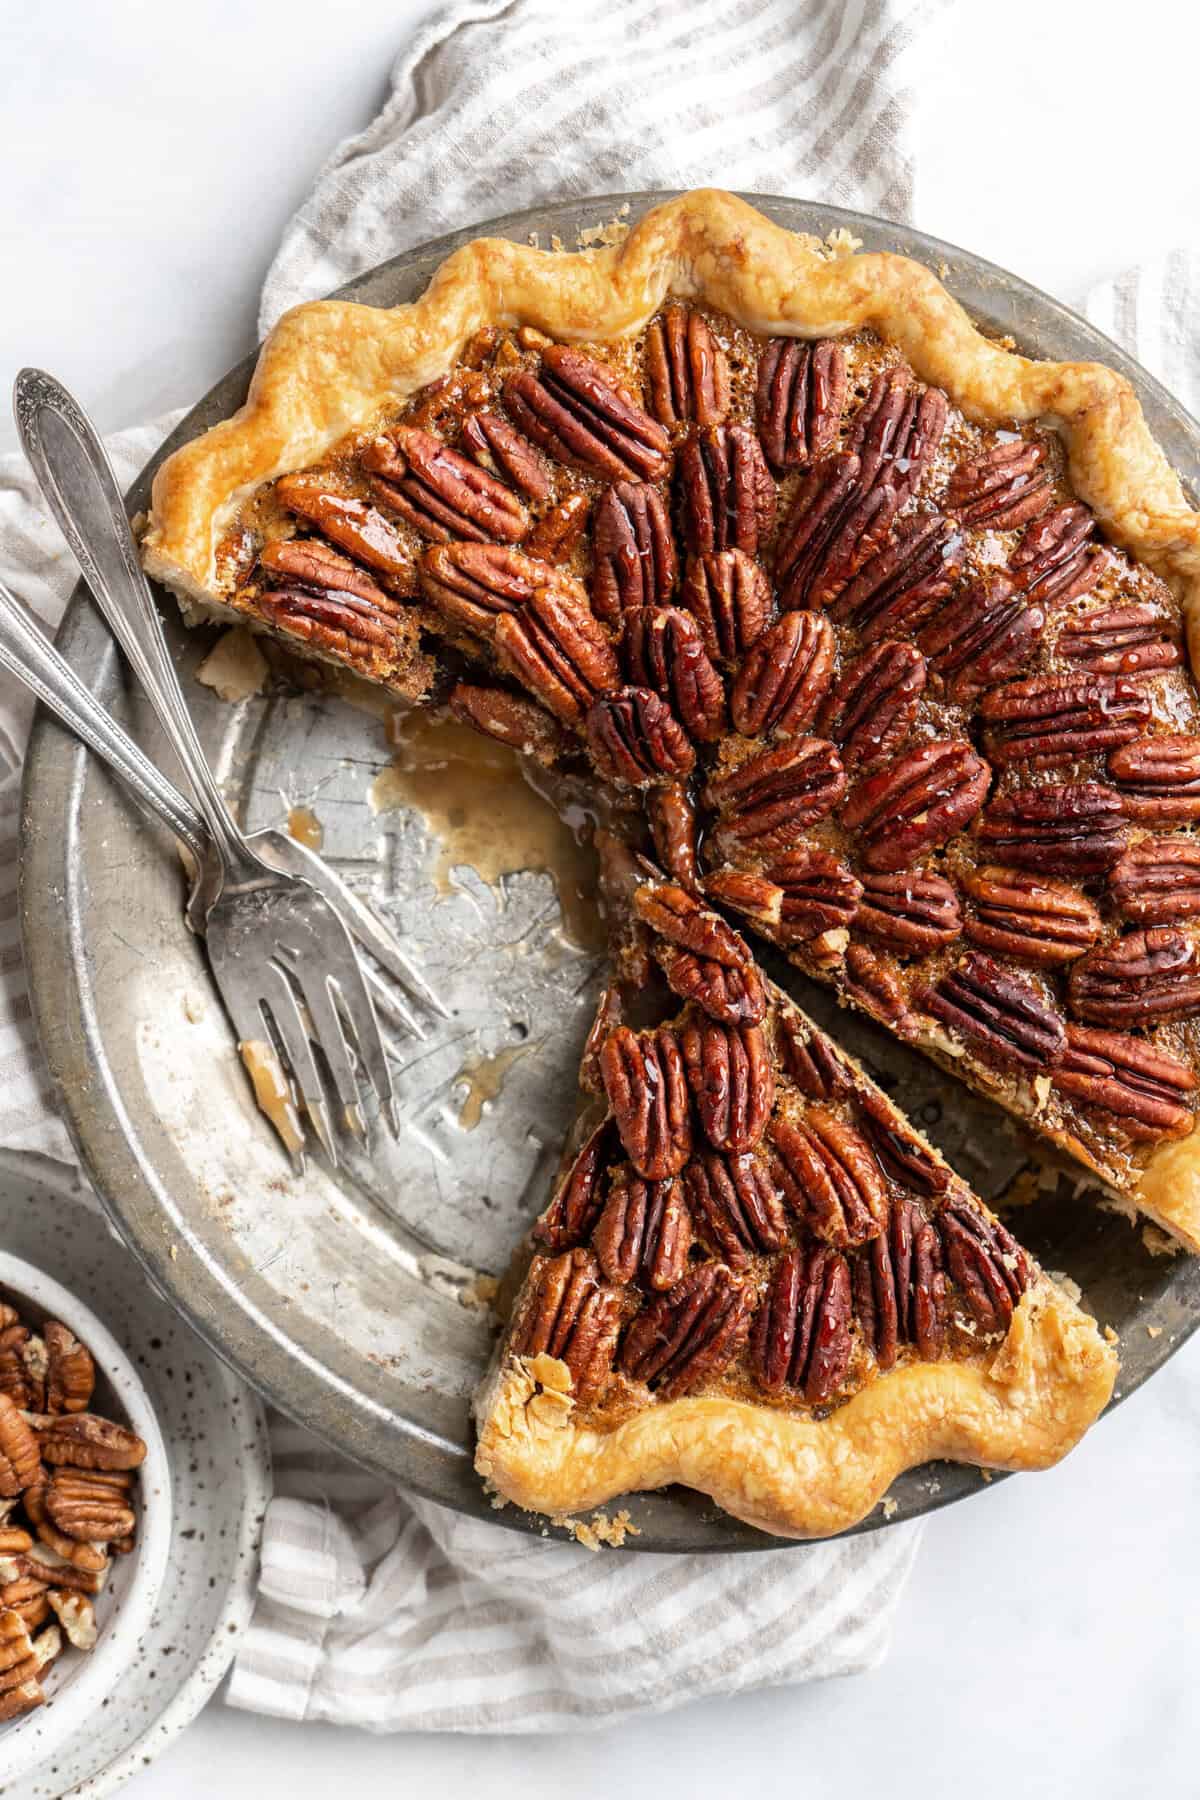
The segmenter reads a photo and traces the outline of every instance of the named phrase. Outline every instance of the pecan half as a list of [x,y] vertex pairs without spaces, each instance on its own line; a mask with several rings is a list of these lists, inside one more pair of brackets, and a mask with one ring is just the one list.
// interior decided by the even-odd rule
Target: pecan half
[[771,1169],[791,1210],[819,1238],[840,1247],[860,1243],[878,1234],[886,1222],[887,1192],[879,1166],[863,1135],[829,1108],[817,1105],[796,1121],[778,1117],[770,1123]]
[[1028,600],[1004,574],[992,573],[973,582],[937,612],[921,633],[919,642],[932,667],[943,679],[948,697],[957,701],[970,701],[994,683],[1013,677],[1033,658],[1046,626],[1046,609]]
[[125,1471],[139,1468],[147,1455],[147,1446],[135,1433],[118,1423],[87,1413],[78,1413],[53,1418],[37,1431],[37,1446],[43,1462],[54,1467],[65,1466],[84,1470]]
[[462,441],[475,461],[491,473],[504,479],[534,502],[544,503],[550,499],[553,487],[534,446],[499,413],[488,408],[469,414],[463,424]]
[[689,613],[673,607],[647,607],[626,613],[621,647],[627,681],[637,687],[653,689],[666,701],[694,741],[710,742],[722,736],[727,726],[724,685],[707,653],[699,627]]
[[770,583],[763,569],[742,550],[734,549],[704,554],[690,559],[678,601],[696,620],[711,658],[725,662],[736,662],[759,640],[771,617],[772,603]]
[[47,1357],[45,1412],[52,1414],[85,1412],[91,1400],[95,1384],[95,1365],[89,1350],[59,1321],[47,1321],[42,1333]]
[[707,426],[720,423],[729,411],[729,379],[726,355],[703,314],[673,302],[650,324],[646,333],[644,351],[650,410],[663,425],[673,428],[688,424]]
[[742,1348],[748,1334],[754,1305],[753,1293],[744,1280],[720,1263],[708,1262],[699,1266],[672,1290],[653,1299],[634,1320],[626,1334],[619,1365],[632,1380],[647,1383],[664,1400],[674,1399],[719,1376]]
[[566,751],[569,740],[551,716],[536,703],[501,688],[458,682],[449,695],[448,706],[453,716],[483,734],[548,767],[554,765]]
[[1066,1041],[1065,1024],[1059,1014],[1027,979],[1011,972],[984,954],[972,953],[921,998],[924,1009],[965,1042],[975,1055],[998,1066],[1039,1072],[1060,1062]]
[[777,472],[802,466],[831,450],[839,431],[847,387],[846,356],[841,345],[829,339],[809,344],[785,337],[770,341],[759,361],[756,400],[756,417],[759,436],[768,460]]
[[692,1002],[713,1020],[730,1025],[760,1024],[767,1011],[766,991],[761,976],[752,962],[743,967],[733,967],[706,959],[672,945],[659,943],[654,946],[654,955],[664,972],[670,989],[682,999]]
[[670,442],[665,431],[602,363],[573,347],[553,345],[544,351],[539,373],[520,369],[504,382],[504,401],[515,424],[554,459],[613,482],[626,479],[657,480],[667,471]]
[[844,1256],[827,1246],[795,1249],[779,1260],[756,1318],[751,1343],[753,1365],[765,1391],[778,1393],[789,1387],[799,1391],[810,1406],[827,1403],[846,1380],[851,1363],[853,1310],[850,1271]]
[[1014,1311],[1033,1274],[1026,1254],[998,1220],[986,1216],[966,1197],[953,1197],[942,1208],[937,1221],[950,1273],[978,1326],[988,1334],[1008,1331]]
[[528,533],[530,513],[507,485],[431,433],[412,426],[401,426],[367,444],[359,458],[373,478],[370,485],[377,500],[397,513],[422,534],[440,542],[463,540],[516,543]]
[[748,654],[734,683],[730,699],[730,712],[735,729],[744,736],[795,736],[810,725],[832,681],[836,652],[835,636],[826,616],[813,612],[797,610],[784,613],[757,641]]
[[1040,878],[1029,872],[992,865],[975,869],[963,879],[964,888],[975,904],[974,916],[967,921],[965,935],[974,943],[1016,960],[1041,965],[1061,965],[1073,961],[1096,943],[1102,927],[1098,910],[1078,888],[1059,880]]
[[1145,1141],[1187,1135],[1194,1127],[1194,1113],[1187,1100],[1197,1086],[1195,1073],[1174,1057],[1131,1035],[1068,1023],[1067,1048],[1053,1078],[1055,1086],[1077,1100],[1115,1115],[1127,1139]]
[[543,588],[552,587],[576,597],[585,607],[588,601],[582,587],[549,564],[506,546],[457,544],[430,548],[421,556],[420,585],[429,602],[448,622],[490,640],[499,617],[520,610]]
[[135,1529],[136,1519],[129,1501],[129,1475],[58,1470],[45,1492],[45,1511],[53,1525],[64,1537],[94,1546],[129,1537]]
[[1200,842],[1185,836],[1146,839],[1127,849],[1110,873],[1109,891],[1114,904],[1124,917],[1145,925],[1168,924],[1200,915]]
[[597,769],[603,777],[624,786],[643,787],[661,781],[673,782],[691,773],[696,756],[685,732],[663,699],[651,689],[626,685],[596,702],[587,712],[585,727],[588,744]]
[[623,1026],[612,1033],[599,1052],[599,1066],[605,1090],[626,1154],[639,1174],[650,1180],[664,1180],[678,1173],[690,1156],[692,1139],[687,1078],[677,1036],[666,1028],[640,1035]]
[[846,788],[845,772],[835,747],[822,738],[804,737],[751,756],[732,771],[710,781],[704,799],[718,810],[720,821],[715,837],[720,846],[752,845],[763,850],[788,847],[799,829],[830,814]]
[[603,491],[594,513],[592,603],[598,617],[616,627],[626,612],[643,606],[664,604],[669,598],[677,581],[677,558],[666,505],[659,488],[643,483],[619,483]]
[[553,1250],[569,1249],[581,1243],[592,1233],[603,1206],[602,1177],[614,1154],[616,1135],[612,1119],[606,1119],[593,1130],[572,1162],[548,1207],[533,1229],[533,1237]]
[[783,1072],[805,1096],[811,1099],[829,1100],[849,1092],[854,1084],[853,1078],[840,1052],[826,1035],[804,1021],[798,1010],[781,1004],[776,1010],[774,1035],[776,1052]]
[[818,729],[838,745],[847,770],[864,768],[896,751],[908,736],[926,681],[925,659],[915,646],[888,640],[870,647],[846,667],[832,687],[818,716]]
[[679,884],[692,891],[698,886],[697,844],[698,830],[695,808],[685,787],[680,782],[663,782],[645,791],[644,804],[658,862],[666,874]]
[[847,439],[847,449],[861,457],[860,483],[864,489],[885,485],[892,488],[901,506],[911,497],[938,448],[950,412],[946,394],[935,388],[914,391],[910,371],[903,363],[881,371],[861,407]]
[[568,725],[577,725],[597,697],[619,686],[619,668],[609,641],[582,594],[574,585],[540,588],[518,613],[501,614],[494,625],[494,646],[499,663],[527,687],[548,711]]
[[1150,702],[1143,688],[1127,678],[1096,676],[1066,678],[1038,676],[1028,680],[1010,682],[985,694],[979,706],[985,747],[993,763],[1003,768],[1021,761],[1046,766],[1113,749],[1134,740],[1150,718]]
[[1009,559],[1009,571],[1029,600],[1047,606],[1052,602],[1063,605],[1093,588],[1108,565],[1108,553],[1089,544],[1094,525],[1092,515],[1082,505],[1072,504],[1059,507],[1028,525]]
[[318,476],[296,475],[280,477],[275,486],[275,496],[283,507],[315,525],[325,537],[331,539],[355,559],[399,583],[403,592],[412,591],[415,564],[393,524],[376,508],[364,500],[335,493]]
[[858,1097],[864,1130],[883,1169],[897,1182],[931,1199],[947,1191],[952,1178],[949,1168],[935,1157],[929,1148],[916,1137],[880,1092],[865,1086],[859,1090]]
[[1081,1018],[1103,1026],[1119,1027],[1183,1019],[1200,1012],[1200,964],[1194,940],[1177,927],[1155,926],[1131,931],[1112,942],[1094,949],[1072,966],[1068,983],[1069,1001],[1073,1011]]
[[666,942],[704,959],[729,968],[747,968],[752,962],[751,952],[739,935],[715,912],[703,905],[694,894],[675,884],[658,882],[640,886],[633,898],[634,910],[638,918]]
[[705,877],[703,884],[706,893],[721,904],[749,919],[771,936],[780,924],[783,899],[782,890],[761,874],[729,868],[714,871]]
[[679,451],[678,463],[681,527],[688,549],[698,554],[738,549],[754,557],[774,526],[776,501],[775,489],[755,433],[745,425],[709,427],[688,438]]
[[[611,978],[599,995],[585,1041],[580,1062],[579,1085],[584,1092],[598,1097],[605,1092],[599,1066],[599,1052],[610,1033],[625,1022],[625,1002],[621,985]],[[601,863],[600,876],[604,874],[604,864]]]
[[1183,659],[1182,642],[1175,622],[1147,603],[1108,606],[1065,620],[1056,641],[1057,655],[1099,673],[1118,675],[1153,674],[1179,665]]
[[1065,874],[1080,878],[1102,874],[1120,859],[1125,846],[1126,832],[1122,800],[1113,788],[1093,781],[1016,789],[991,801],[976,830],[982,843],[1005,864],[1031,870]]
[[545,513],[536,523],[525,541],[529,554],[559,564],[568,560],[580,541],[587,526],[590,509],[590,500],[585,494],[577,493],[569,495]]
[[0,1612],[0,1722],[19,1715],[41,1704],[45,1697],[38,1680],[39,1666],[25,1622],[15,1611],[8,1609]]
[[619,1287],[638,1280],[656,1291],[668,1291],[684,1275],[693,1238],[692,1223],[678,1178],[650,1183],[628,1170],[613,1186],[593,1235],[592,1244],[604,1275]]
[[856,1264],[854,1280],[855,1309],[865,1339],[881,1369],[893,1367],[900,1344],[913,1344],[923,1360],[936,1360],[944,1344],[945,1283],[941,1245],[935,1229],[912,1201],[898,1200],[892,1203],[887,1230],[873,1239],[865,1255]]
[[588,1251],[577,1247],[555,1258],[536,1261],[525,1307],[510,1344],[511,1353],[518,1356],[550,1355],[564,1362],[570,1372],[576,1399],[584,1403],[599,1391],[611,1370],[620,1328],[621,1305],[619,1292],[604,1282],[596,1258]]
[[1040,443],[1019,439],[998,442],[984,452],[961,463],[951,475],[943,503],[970,529],[1002,531],[1017,528],[1042,515],[1053,503],[1051,472],[1045,467],[1045,449]]
[[686,1076],[703,1132],[714,1148],[738,1153],[749,1151],[760,1141],[771,1113],[775,1091],[774,1073],[764,1034],[759,1025],[731,1026],[705,1020],[687,1022],[680,1031],[679,1040]]
[[40,1450],[37,1438],[8,1394],[0,1392],[0,1500],[13,1497],[29,1488],[40,1475]]
[[28,1410],[35,1404],[34,1386],[27,1360],[31,1338],[28,1328],[21,1324],[15,1323],[0,1330],[0,1393],[5,1393],[20,1410]]
[[724,1156],[710,1149],[693,1158],[683,1171],[682,1182],[696,1231],[708,1248],[733,1268],[743,1268],[753,1256],[777,1250],[789,1243],[790,1234],[782,1197],[763,1162],[750,1154]]
[[856,456],[842,453],[821,459],[800,482],[774,548],[775,574],[782,609],[832,607],[884,544],[899,503],[892,488],[866,491],[859,478],[860,464]]
[[269,581],[280,587],[307,589],[312,593],[349,605],[358,600],[371,611],[393,616],[402,611],[399,603],[382,589],[363,568],[318,538],[293,538],[271,541],[264,545],[259,557],[259,566]]
[[963,928],[957,892],[944,877],[911,871],[864,875],[860,900],[854,922],[855,930],[902,955],[924,955],[955,940]]
[[855,921],[863,886],[841,859],[831,852],[814,847],[803,846],[775,857],[760,873],[781,892],[776,936],[784,945],[808,942],[828,932],[846,929]]
[[866,945],[852,943],[847,947],[842,968],[842,988],[845,996],[873,1017],[886,1024],[899,1034],[904,1035],[910,1022],[908,1006],[903,987],[897,975],[878,954]]
[[918,857],[945,843],[974,817],[984,803],[991,777],[989,766],[964,739],[946,739],[919,746],[858,783],[840,811],[844,828],[857,834],[862,863],[873,872],[895,871],[911,865]]
[[358,600],[315,594],[308,590],[278,587],[266,589],[256,597],[257,609],[276,627],[304,640],[318,650],[360,663],[374,650],[386,655],[394,651],[397,639],[396,620]]
[[1108,758],[1108,769],[1121,794],[1126,815],[1140,823],[1176,825],[1200,819],[1200,737],[1172,733],[1135,739],[1112,752]]
[[865,644],[898,632],[913,633],[934,609],[953,589],[959,578],[965,554],[964,537],[950,521],[937,514],[921,514],[899,522],[885,542],[870,555],[853,579],[830,601],[829,614],[836,622],[854,625]]
[[50,1590],[47,1597],[54,1607],[56,1594],[61,1598],[67,1595],[96,1595],[102,1591],[106,1583],[108,1572],[108,1559],[102,1569],[83,1568],[67,1560],[48,1544],[38,1542],[20,1558],[19,1566],[23,1575],[43,1582]]
[[[10,1610],[20,1617],[30,1632],[34,1631],[50,1617],[47,1582],[25,1573],[18,1573],[13,1579],[0,1583],[0,1615]],[[13,1558],[9,1566],[20,1566]],[[27,1546],[33,1543],[25,1533]]]
[[257,610],[277,626],[324,649],[353,658],[358,647],[372,647],[386,652],[394,648],[402,607],[360,567],[318,539],[292,539],[267,543],[261,553],[258,566],[269,584],[256,595]]

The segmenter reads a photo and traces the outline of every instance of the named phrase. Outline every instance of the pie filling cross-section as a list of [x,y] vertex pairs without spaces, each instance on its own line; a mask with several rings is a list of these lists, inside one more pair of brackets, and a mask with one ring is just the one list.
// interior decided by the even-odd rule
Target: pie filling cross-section
[[[449,258],[420,301],[385,312],[330,301],[288,314],[265,346],[246,408],[170,458],[157,477],[144,557],[194,614],[234,618],[474,726],[590,784],[611,830],[664,874],[626,931],[685,1009],[647,1029],[616,1025],[596,1052],[613,1116],[592,1147],[599,1215],[557,1241],[550,1216],[486,1417],[480,1458],[502,1490],[555,1509],[628,1485],[685,1479],[774,1530],[829,1530],[859,1514],[881,1471],[936,1453],[1029,1466],[1062,1450],[1100,1404],[1112,1368],[1091,1327],[924,1145],[908,1153],[947,1185],[926,1193],[880,1145],[888,1104],[835,1049],[824,1050],[848,1085],[830,1095],[804,1085],[779,1047],[788,1003],[766,983],[728,921],[777,945],[801,969],[1012,1111],[1191,1248],[1200,1248],[1200,838],[1200,702],[1189,652],[1200,528],[1124,380],[1099,365],[1034,363],[978,332],[929,271],[898,256],[845,254],[781,230],[732,196],[702,191],[658,207],[618,247],[568,256],[482,239]],[[732,1491],[714,1471],[725,1430],[760,1497]],[[784,1495],[787,1468],[833,1483],[820,1504]],[[724,932],[725,959],[690,942],[687,919]]]

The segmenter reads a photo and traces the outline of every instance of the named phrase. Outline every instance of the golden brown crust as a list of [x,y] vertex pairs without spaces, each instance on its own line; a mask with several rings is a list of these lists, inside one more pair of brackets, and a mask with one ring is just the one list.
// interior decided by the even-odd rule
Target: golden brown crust
[[[922,379],[940,387],[978,424],[1039,421],[1054,425],[1067,445],[1071,483],[1112,539],[1168,579],[1184,608],[1193,665],[1200,670],[1200,516],[1188,507],[1177,476],[1151,436],[1130,382],[1100,364],[1035,362],[985,339],[928,268],[890,253],[831,256],[814,238],[788,232],[727,192],[709,189],[690,192],[651,211],[619,246],[562,256],[497,239],[476,239],[446,260],[419,301],[387,311],[335,300],[298,307],[281,319],[264,346],[245,407],[167,460],[155,479],[151,520],[143,545],[146,568],[186,600],[210,606],[222,597],[215,564],[217,543],[245,498],[267,480],[315,461],[329,447],[449,370],[469,337],[483,326],[528,324],[564,341],[614,338],[641,328],[669,294],[698,298],[754,331],[818,338],[870,327],[899,348]],[[1155,1150],[1132,1197],[1192,1250],[1200,1250],[1200,1135]],[[1031,1109],[1000,1095],[1018,1113]]]
[[705,188],[651,210],[620,246],[568,255],[547,253],[501,239],[478,239],[448,257],[419,301],[387,310],[334,300],[297,307],[283,317],[264,345],[245,407],[166,461],[156,479],[145,555],[152,574],[212,593],[216,540],[239,502],[262,483],[313,461],[328,447],[449,370],[469,336],[486,324],[530,325],[565,341],[610,338],[639,330],[670,293],[700,299],[752,330],[817,338],[870,327],[900,348],[922,380],[938,385],[977,423],[1039,420],[1056,424],[1068,446],[1072,484],[1116,542],[1188,588],[1189,620],[1195,632],[1191,590],[1200,591],[1200,516],[1188,509],[1178,478],[1151,436],[1129,381],[1099,364],[1035,362],[986,340],[933,274],[917,262],[885,252],[831,257],[813,238],[786,231],[729,193]]
[[816,1420],[717,1396],[686,1398],[648,1408],[607,1433],[576,1424],[565,1365],[551,1358],[505,1359],[481,1396],[477,1470],[506,1497],[529,1510],[558,1514],[587,1510],[621,1494],[681,1482],[711,1496],[726,1511],[760,1529],[791,1538],[817,1538],[847,1529],[868,1515],[900,1472],[937,1457],[1015,1471],[1047,1468],[1069,1452],[1108,1402],[1118,1361],[1090,1318],[1043,1277],[1024,1295],[1002,1344],[976,1359],[909,1364],[880,1377],[824,1419]]

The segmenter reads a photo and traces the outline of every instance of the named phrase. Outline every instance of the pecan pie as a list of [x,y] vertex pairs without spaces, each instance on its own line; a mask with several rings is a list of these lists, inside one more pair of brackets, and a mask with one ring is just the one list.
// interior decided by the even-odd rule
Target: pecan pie
[[[156,480],[144,558],[194,615],[234,618],[588,777],[603,788],[670,886],[627,937],[684,1011],[613,1028],[589,1056],[612,1113],[567,1201],[573,1227],[538,1253],[502,1381],[525,1382],[528,1416],[572,1416],[562,1452],[588,1493],[682,1477],[781,1530],[822,1530],[851,1516],[872,1482],[828,1502],[777,1487],[781,1431],[797,1465],[856,1460],[837,1425],[927,1384],[948,1436],[908,1434],[898,1400],[889,1472],[921,1452],[1023,1463],[1047,1459],[1056,1382],[1075,1393],[1085,1327],[950,1173],[935,1199],[903,1174],[932,1158],[855,1071],[845,1094],[813,1092],[779,1058],[780,999],[747,955],[693,942],[665,917],[733,920],[1023,1119],[1192,1249],[1200,1249],[1200,838],[1200,700],[1187,650],[1200,527],[1124,380],[1098,364],[1037,364],[978,332],[929,271],[895,255],[835,254],[711,190],[666,203],[614,248],[570,257],[482,239],[449,258],[421,300],[389,312],[331,302],[289,313],[266,345],[244,410],[171,457]],[[882,1263],[902,1240],[906,1268],[925,1270],[886,1383],[863,1376],[892,1327]],[[721,1484],[715,1395],[749,1411],[736,1452],[762,1506]],[[500,1486],[536,1504],[571,1505],[566,1465],[533,1499],[496,1450],[500,1397],[486,1414],[483,1459]],[[1031,1450],[991,1412],[995,1374],[964,1377],[990,1363],[1020,1371]],[[712,1456],[675,1435],[678,1456],[647,1426],[667,1405],[713,1422]],[[943,1379],[974,1423],[953,1432]],[[1061,1450],[1083,1421],[1064,1400]]]

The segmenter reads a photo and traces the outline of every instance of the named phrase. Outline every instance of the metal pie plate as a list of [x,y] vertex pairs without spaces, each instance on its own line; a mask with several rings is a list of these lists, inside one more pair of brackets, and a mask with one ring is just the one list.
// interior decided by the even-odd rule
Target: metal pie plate
[[[164,594],[165,623],[204,744],[248,826],[283,822],[291,804],[309,805],[322,823],[324,854],[388,915],[451,1010],[451,1019],[395,1047],[404,1132],[398,1144],[378,1129],[373,1159],[357,1156],[336,1176],[314,1162],[296,1179],[252,1103],[199,945],[184,926],[181,865],[171,840],[147,824],[101,766],[40,711],[27,757],[23,805],[22,923],[37,1022],[54,1083],[84,1163],[115,1224],[155,1282],[204,1338],[272,1401],[352,1458],[458,1510],[539,1532],[544,1522],[492,1507],[473,1472],[469,1400],[493,1343],[486,1312],[468,1303],[473,1272],[498,1275],[541,1204],[574,1105],[576,1066],[603,964],[564,935],[551,879],[531,869],[488,883],[466,865],[435,881],[441,848],[420,812],[373,810],[370,786],[391,755],[379,718],[338,698],[280,693],[228,705],[192,679],[215,634],[187,631]],[[1194,1261],[1150,1253],[1141,1227],[1051,1180],[1015,1226],[1048,1267],[1078,1281],[1088,1305],[1122,1336],[1122,1395],[1159,1367],[1200,1322],[1200,1269]],[[754,203],[784,226],[820,235],[846,226],[870,249],[899,250],[933,267],[980,325],[1010,335],[1032,356],[1106,361],[1134,381],[1154,433],[1187,483],[1200,490],[1200,428],[1158,383],[1085,322],[1008,273],[928,236],[837,208],[753,195]],[[1005,1191],[1030,1151],[1006,1119],[781,965],[785,983],[880,1079],[987,1198]],[[613,219],[626,201],[635,219],[665,194],[628,194],[536,209],[479,225],[385,264],[341,290],[346,297],[381,306],[414,299],[447,253],[480,233],[575,245],[578,229]],[[664,1551],[758,1549],[778,1543],[675,1488],[629,1501],[637,1548]],[[81,584],[58,633],[63,653],[154,756],[173,766],[149,711],[135,695]],[[892,1487],[888,1517],[907,1520],[983,1488],[977,1470],[945,1465],[907,1472]],[[247,358],[186,417],[128,494],[131,514],[146,507],[157,462],[243,402],[255,358]],[[483,1061],[483,1086],[461,1077]],[[859,1530],[883,1523],[881,1508]]]

